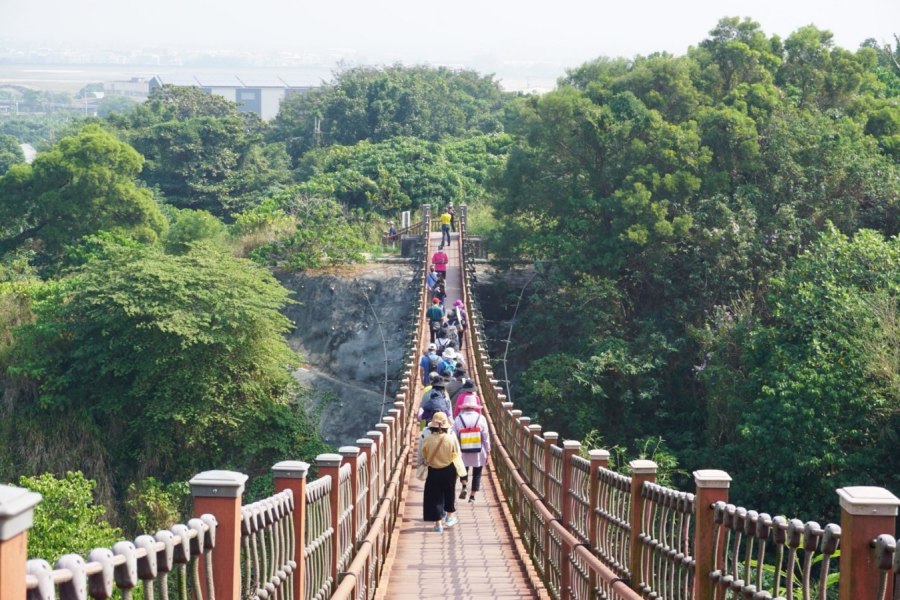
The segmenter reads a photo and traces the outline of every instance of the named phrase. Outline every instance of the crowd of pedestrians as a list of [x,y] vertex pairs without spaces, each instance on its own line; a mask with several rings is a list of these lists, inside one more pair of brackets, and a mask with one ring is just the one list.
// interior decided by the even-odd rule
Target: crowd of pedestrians
[[[455,227],[451,205],[441,213],[442,240],[432,257],[426,283],[431,299],[425,315],[430,333],[430,341],[418,364],[423,389],[418,416],[423,427],[418,446],[417,476],[424,479],[423,518],[438,533],[459,523],[457,500],[476,503],[480,486],[483,468],[487,465],[490,451],[490,436],[486,420],[482,413],[482,403],[473,380],[469,378],[463,352],[468,319],[462,299],[455,299],[451,306],[447,306],[446,276],[449,258],[443,247],[450,245],[450,229]],[[462,486],[457,496],[457,480]]]

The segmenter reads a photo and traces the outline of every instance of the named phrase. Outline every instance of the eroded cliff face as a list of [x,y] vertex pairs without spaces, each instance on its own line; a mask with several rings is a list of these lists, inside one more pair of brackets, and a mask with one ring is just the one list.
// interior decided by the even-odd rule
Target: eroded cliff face
[[383,404],[385,412],[391,408],[404,370],[409,339],[418,307],[414,304],[420,281],[414,280],[415,270],[409,262],[356,265],[312,273],[302,273],[280,278],[284,286],[294,292],[293,298],[299,303],[288,307],[286,314],[296,326],[288,336],[288,343],[305,358],[305,363],[294,375],[309,391],[309,411],[318,422],[319,432],[326,442],[335,446],[352,445],[380,420]]

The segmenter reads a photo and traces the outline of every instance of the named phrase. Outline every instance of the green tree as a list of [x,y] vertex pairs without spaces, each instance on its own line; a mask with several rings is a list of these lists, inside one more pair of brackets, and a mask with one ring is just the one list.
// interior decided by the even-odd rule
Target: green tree
[[900,470],[895,450],[900,429],[900,397],[889,365],[896,367],[896,352],[886,349],[898,347],[897,330],[883,327],[886,322],[895,321],[900,282],[900,238],[885,239],[876,232],[861,230],[851,239],[831,229],[781,276],[774,278],[766,306],[758,312],[733,312],[720,322],[703,375],[712,391],[717,412],[732,412],[725,420],[735,426],[724,434],[716,453],[724,453],[735,482],[735,495],[744,502],[782,513],[834,516],[833,488],[849,485],[878,485],[897,489]]
[[227,241],[228,232],[225,225],[216,217],[205,211],[186,209],[171,209],[171,217],[172,221],[162,241],[167,251],[172,254],[185,254],[195,242],[204,242],[214,247],[224,248]]
[[[32,300],[36,320],[18,329],[10,374],[34,382],[32,404],[22,403],[17,410],[49,418],[77,419],[95,432],[109,452],[118,477],[133,480],[136,474],[165,474],[167,479],[187,479],[202,465],[256,465],[256,460],[269,460],[280,435],[295,441],[303,419],[283,416],[294,396],[295,384],[289,370],[298,360],[282,338],[290,323],[279,311],[288,301],[288,292],[269,275],[250,262],[197,246],[185,254],[171,257],[154,248],[121,248],[111,244],[101,255],[77,269],[72,275],[46,288]],[[248,436],[257,435],[267,422],[272,435],[251,443]]]
[[110,115],[110,121],[146,160],[141,179],[149,186],[159,190],[167,201],[177,207],[204,210],[222,218],[256,204],[268,187],[289,180],[285,153],[263,143],[263,135],[267,127],[256,114],[239,112],[235,103],[192,87],[167,86],[154,89],[148,101],[123,115]]
[[319,90],[289,97],[283,103],[273,126],[272,139],[286,143],[291,157],[296,163],[305,152],[318,146],[335,144],[350,145],[362,140],[380,142],[396,136],[410,136],[438,142],[442,137],[501,131],[500,115],[507,97],[492,76],[482,76],[472,71],[425,67],[408,67],[395,65],[383,68],[357,67],[338,72],[331,83]]
[[93,496],[95,482],[85,478],[81,471],[69,472],[59,479],[50,473],[34,476],[21,476],[17,484],[40,494],[43,500],[34,509],[34,523],[29,533],[28,545],[29,557],[45,559],[52,564],[62,555],[72,552],[86,557],[92,549],[98,547],[110,547],[122,538],[122,531],[111,526],[105,519],[106,508],[95,503]]
[[5,134],[0,134],[0,178],[14,165],[25,162],[25,157],[17,138],[13,136]]
[[30,240],[39,240],[42,249],[51,254],[56,254],[85,235],[103,231],[124,233],[144,241],[154,242],[167,224],[148,190],[138,185],[135,179],[140,171],[143,159],[133,149],[96,125],[88,125],[75,135],[64,138],[50,150],[39,155],[32,165],[16,165],[0,179],[0,219],[3,223],[0,253],[13,249]]

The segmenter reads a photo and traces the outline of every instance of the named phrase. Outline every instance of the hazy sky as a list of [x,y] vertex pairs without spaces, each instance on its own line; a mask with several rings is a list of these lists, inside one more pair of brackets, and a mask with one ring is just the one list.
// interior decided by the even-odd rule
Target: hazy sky
[[793,30],[810,23],[833,32],[837,44],[854,50],[867,37],[893,42],[892,33],[900,33],[900,0],[757,0],[752,2],[731,0],[672,1],[646,0],[541,0],[458,0],[442,3],[425,0],[145,0],[0,0],[0,45],[64,44],[109,47],[161,46],[250,50],[277,47],[332,56],[340,55],[357,62],[451,63],[544,61],[574,66],[597,56],[630,56],[664,50],[680,54],[703,39],[721,16],[748,16],[762,24],[765,33],[786,36]]

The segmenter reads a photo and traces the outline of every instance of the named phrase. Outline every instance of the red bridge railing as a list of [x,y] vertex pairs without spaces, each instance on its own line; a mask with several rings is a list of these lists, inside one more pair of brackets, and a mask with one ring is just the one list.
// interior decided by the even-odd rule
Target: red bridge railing
[[[545,431],[509,402],[493,373],[482,327],[483,317],[471,289],[475,266],[472,251],[467,251],[464,285],[476,366],[492,431],[493,464],[525,548],[551,597],[561,600],[663,598],[671,600],[774,599],[899,600],[900,557],[895,540],[899,499],[884,488],[851,486],[837,490],[841,509],[840,523],[827,525],[773,516],[727,503],[731,477],[722,470],[695,470],[692,494],[656,484],[657,464],[644,460],[630,461],[630,477],[608,470],[609,452],[590,449],[587,459],[580,457],[580,442],[569,439],[559,443],[559,434]],[[838,594],[828,585],[839,574]],[[465,211],[459,223],[465,234]]]

